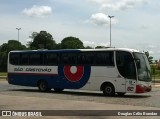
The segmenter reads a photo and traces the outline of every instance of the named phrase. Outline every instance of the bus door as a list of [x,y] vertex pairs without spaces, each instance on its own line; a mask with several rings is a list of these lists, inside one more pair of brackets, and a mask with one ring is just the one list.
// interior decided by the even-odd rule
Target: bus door
[[128,52],[122,51],[116,51],[116,61],[117,67],[119,74],[119,78],[124,81],[123,83],[124,87],[122,86],[125,90],[125,92],[132,93],[134,93],[136,89],[136,70],[134,60],[132,54]]

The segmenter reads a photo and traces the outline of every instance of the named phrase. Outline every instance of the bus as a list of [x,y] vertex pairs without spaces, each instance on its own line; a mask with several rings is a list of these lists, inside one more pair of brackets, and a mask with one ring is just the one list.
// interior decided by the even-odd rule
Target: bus
[[137,50],[125,48],[108,48],[104,49],[83,49],[45,50],[18,51],[13,51],[9,52],[8,57],[8,82],[9,84],[25,86],[38,87],[39,90],[44,92],[53,89],[59,93],[65,89],[77,89],[93,91],[102,91],[104,95],[109,96],[116,95],[114,94],[123,95],[126,93],[141,93],[150,92],[152,88],[151,83],[152,79],[151,78],[151,69],[147,58],[145,54]]

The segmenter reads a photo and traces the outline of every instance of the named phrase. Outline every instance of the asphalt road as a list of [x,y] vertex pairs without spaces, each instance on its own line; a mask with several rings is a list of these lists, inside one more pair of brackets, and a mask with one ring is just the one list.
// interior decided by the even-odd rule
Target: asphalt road
[[96,92],[87,91],[73,90],[65,90],[61,93],[57,93],[53,90],[49,92],[45,93],[39,92],[38,88],[36,87],[28,87],[11,85],[9,84],[5,81],[0,81],[0,94],[9,95],[19,96],[36,97],[52,99],[70,100],[89,101],[101,103],[114,104],[121,104],[137,106],[156,107],[160,108],[160,87],[154,87],[153,85],[153,89],[152,92],[147,93],[143,94],[126,94],[126,95],[121,97],[119,96],[110,97],[106,97],[102,94],[103,93],[98,91]]
[[[149,93],[141,94],[126,94],[125,96],[119,97],[121,96],[107,97],[103,96],[102,92],[95,92],[75,90],[66,90],[61,93],[57,93],[53,91],[45,93],[40,92],[39,93],[38,88],[28,87],[9,85],[6,81],[0,81],[0,109],[40,109],[44,110],[63,109],[72,110],[76,109],[87,110],[87,109],[92,110],[90,109],[97,110],[127,110],[140,110],[144,109],[148,110],[156,109],[160,110],[160,87],[158,86],[153,86],[153,91]],[[117,117],[112,118],[108,117],[100,117],[103,119],[103,118],[112,119],[121,119],[122,118]],[[140,118],[145,119],[150,119],[150,117],[140,117]],[[57,117],[60,118],[75,118],[73,117]],[[91,117],[84,117],[88,119],[93,118]],[[157,119],[160,117],[155,117],[153,118]],[[137,119],[139,118],[139,117],[133,117]],[[123,116],[122,119],[123,119],[125,118]],[[83,117],[78,117],[81,118]]]

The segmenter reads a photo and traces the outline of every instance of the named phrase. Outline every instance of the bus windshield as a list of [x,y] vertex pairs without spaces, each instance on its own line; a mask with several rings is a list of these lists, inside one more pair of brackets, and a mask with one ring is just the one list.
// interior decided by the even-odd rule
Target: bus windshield
[[138,79],[140,81],[144,81],[148,82],[151,81],[151,69],[147,58],[145,54],[141,53],[134,53],[134,55],[136,62],[137,67]]

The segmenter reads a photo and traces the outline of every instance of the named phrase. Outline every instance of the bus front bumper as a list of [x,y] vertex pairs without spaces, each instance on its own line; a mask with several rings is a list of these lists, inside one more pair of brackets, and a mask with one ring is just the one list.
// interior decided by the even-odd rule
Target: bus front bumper
[[136,93],[141,93],[150,92],[152,90],[152,86],[150,85],[151,86],[146,86],[139,84],[140,85],[136,85]]

